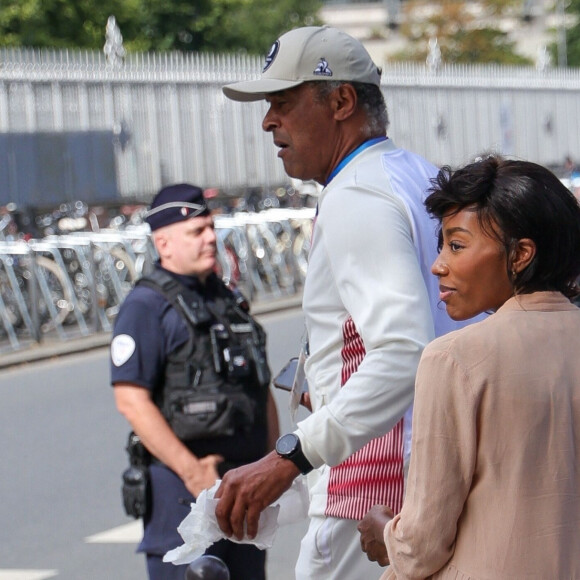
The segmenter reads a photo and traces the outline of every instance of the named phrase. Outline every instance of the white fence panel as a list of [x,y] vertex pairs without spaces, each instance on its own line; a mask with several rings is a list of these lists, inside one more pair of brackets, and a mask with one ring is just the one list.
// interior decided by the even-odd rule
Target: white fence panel
[[[289,182],[269,135],[262,131],[261,124],[266,108],[265,102],[239,103],[227,100],[220,91],[223,84],[256,77],[261,67],[261,59],[236,55],[139,54],[130,56],[119,66],[110,66],[100,52],[5,50],[0,51],[0,136],[27,133],[109,133],[117,193],[122,197],[148,200],[163,184],[187,180],[233,193],[252,188],[269,190]],[[416,151],[437,164],[459,165],[481,153],[492,150],[549,165],[561,164],[566,155],[580,158],[580,69],[537,69],[529,67],[467,66],[444,66],[435,72],[424,66],[397,63],[383,66],[383,88],[391,120],[389,133],[399,145]],[[8,153],[4,173],[10,177],[10,187],[3,189],[0,177],[0,203],[27,180],[18,179],[22,155]],[[67,183],[75,184],[73,164],[80,160],[71,158],[59,163],[70,171]],[[98,166],[93,170],[98,180]]]

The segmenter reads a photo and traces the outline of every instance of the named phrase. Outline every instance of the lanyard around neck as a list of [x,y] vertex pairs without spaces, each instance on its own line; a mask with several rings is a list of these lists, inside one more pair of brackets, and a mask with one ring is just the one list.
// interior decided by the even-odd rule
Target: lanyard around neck
[[355,149],[340,161],[340,162],[331,173],[325,185],[328,185],[337,174],[355,157],[363,151],[369,147],[378,143],[386,140],[387,138],[385,135],[380,137],[374,138],[364,142]]

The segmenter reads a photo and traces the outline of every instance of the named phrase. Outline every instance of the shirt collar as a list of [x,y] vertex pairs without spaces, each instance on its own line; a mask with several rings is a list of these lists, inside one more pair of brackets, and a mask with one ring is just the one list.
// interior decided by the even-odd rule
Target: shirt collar
[[520,294],[510,297],[496,312],[513,311],[556,311],[575,310],[577,307],[567,298],[562,293],[555,291],[539,291],[529,294]]
[[380,136],[366,141],[361,144],[341,160],[331,173],[325,185],[328,185],[337,174],[355,157],[366,149],[380,142],[387,140],[387,136]]
[[178,281],[187,288],[195,291],[202,295],[204,295],[217,277],[215,273],[210,274],[207,278],[205,284],[196,276],[181,275],[163,268],[157,261],[156,267],[162,269]]

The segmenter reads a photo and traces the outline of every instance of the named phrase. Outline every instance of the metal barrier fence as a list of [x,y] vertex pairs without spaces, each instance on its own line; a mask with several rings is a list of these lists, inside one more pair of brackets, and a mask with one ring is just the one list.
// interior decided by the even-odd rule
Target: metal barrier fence
[[[156,256],[147,225],[125,229],[95,232],[79,232],[71,235],[51,236],[38,240],[0,241],[0,353],[23,349],[47,339],[66,340],[110,330],[121,303],[137,279],[151,268]],[[219,271],[224,280],[235,284],[253,301],[292,296],[299,292],[304,280],[314,209],[287,209],[215,217]]]
[[[13,144],[21,135],[39,134],[45,142],[56,135],[84,132],[86,156],[94,155],[97,166],[86,169],[83,159],[76,159],[77,145],[58,144],[68,158],[61,165],[60,195],[66,200],[81,199],[81,194],[110,198],[114,194],[148,201],[162,185],[172,182],[188,181],[229,191],[240,190],[251,186],[272,189],[288,182],[271,141],[261,131],[262,106],[255,103],[243,110],[230,106],[220,91],[222,85],[259,69],[258,59],[229,56],[161,54],[132,55],[121,67],[111,67],[100,53],[16,51],[0,51],[0,137],[15,137],[5,145],[6,155],[0,155],[0,174],[9,177],[3,188],[0,180],[0,205],[4,194],[7,200],[18,202],[32,196],[36,205],[41,205],[40,191],[46,199],[47,179],[35,179],[21,170],[39,148],[55,165],[52,143]],[[102,182],[102,173],[113,171],[117,192],[110,192],[109,180]],[[110,150],[103,150],[103,144],[88,138],[108,134]],[[42,157],[36,173],[53,177],[54,171],[42,171]],[[85,183],[86,174],[92,174],[93,181]]]
[[[120,66],[111,66],[100,52],[1,50],[0,55],[0,204],[11,201],[23,204],[48,202],[50,194],[66,200],[84,199],[89,202],[99,196],[133,198],[148,201],[161,186],[171,182],[188,181],[230,192],[258,188],[269,190],[289,183],[269,136],[260,129],[265,103],[237,103],[227,100],[220,91],[223,84],[256,77],[263,59],[236,55],[174,54],[130,54]],[[561,164],[565,156],[580,157],[580,70],[523,67],[475,66],[428,66],[397,63],[383,65],[383,88],[391,118],[390,134],[398,145],[416,151],[437,164],[460,164],[489,149],[549,165]]]
[[384,69],[383,75],[385,96],[393,118],[393,135],[398,143],[418,152],[438,165],[461,165],[483,153],[492,151],[536,162],[551,167],[561,166],[566,156],[580,157],[580,69],[551,69],[539,70],[529,67],[443,65],[433,70],[423,66],[408,64]]

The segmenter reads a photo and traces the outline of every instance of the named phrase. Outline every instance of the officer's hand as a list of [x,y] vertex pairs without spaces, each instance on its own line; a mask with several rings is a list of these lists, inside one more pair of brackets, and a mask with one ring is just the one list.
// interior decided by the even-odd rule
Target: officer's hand
[[187,474],[184,479],[185,486],[192,495],[197,498],[201,492],[205,489],[211,488],[219,478],[217,469],[217,465],[223,461],[223,457],[216,455],[208,455],[196,461],[192,468]]
[[228,537],[233,535],[240,541],[244,535],[244,520],[247,524],[247,534],[248,538],[254,538],[258,531],[258,524],[260,513],[268,506],[277,499],[291,486],[292,482],[300,473],[298,469],[291,461],[279,457],[275,452],[271,452],[259,461],[228,471],[224,476],[222,482],[215,495],[219,500],[215,512],[219,526]]
[[374,505],[367,513],[357,527],[360,534],[360,541],[362,550],[366,553],[369,560],[378,562],[380,566],[385,566],[389,564],[388,554],[384,540],[384,530],[386,525],[393,516],[393,512],[389,507],[381,505]]

